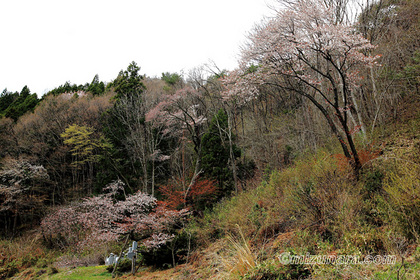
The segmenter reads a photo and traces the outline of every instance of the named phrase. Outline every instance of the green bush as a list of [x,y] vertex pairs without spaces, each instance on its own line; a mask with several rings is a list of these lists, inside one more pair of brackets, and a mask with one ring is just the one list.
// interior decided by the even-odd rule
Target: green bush
[[305,279],[311,275],[311,270],[303,265],[296,265],[294,264],[284,265],[275,260],[270,260],[260,264],[254,268],[243,277],[240,279],[247,280],[263,280],[286,279]]
[[[132,267],[132,261],[129,259],[124,258],[123,260],[119,261],[116,269],[116,273],[123,273],[130,272]],[[108,272],[112,273],[113,269],[114,269],[114,265],[108,265],[106,268],[106,269]]]
[[349,179],[349,174],[347,170],[340,170],[333,158],[326,156],[317,155],[311,159],[299,162],[296,166],[284,175],[288,181],[282,183],[283,193],[284,197],[282,205],[284,214],[289,219],[293,219],[295,227],[310,227],[312,231],[320,233],[325,240],[339,240],[343,234],[357,227],[362,208],[361,188],[358,182]]
[[384,189],[387,195],[384,205],[386,208],[382,210],[389,213],[390,222],[397,230],[404,234],[407,238],[411,239],[420,240],[420,169],[415,165],[407,163],[405,164],[400,164],[395,172],[390,172],[385,176],[384,183]]
[[14,260],[1,267],[0,268],[0,279],[7,279],[13,276],[17,273],[19,272],[17,261]]
[[383,184],[384,174],[379,170],[368,170],[364,175],[364,198],[367,199],[371,198],[374,195],[378,193],[382,190]]
[[58,274],[57,273],[59,272],[57,268],[53,266],[52,265],[49,269],[48,275]]

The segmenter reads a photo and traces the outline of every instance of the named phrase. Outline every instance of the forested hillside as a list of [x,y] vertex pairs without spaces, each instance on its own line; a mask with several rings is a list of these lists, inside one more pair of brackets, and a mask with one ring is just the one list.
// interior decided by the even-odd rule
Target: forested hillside
[[[67,82],[39,97],[26,86],[19,92],[2,91],[0,98],[0,280],[15,276],[20,279],[60,277],[61,272],[74,267],[103,264],[110,253],[120,254],[134,241],[139,243],[135,277],[155,277],[166,279],[417,279],[420,275],[420,140],[420,0],[384,0],[360,3],[361,12],[353,19],[357,4],[346,1],[297,0],[281,2],[276,15],[266,19],[249,32],[247,43],[242,47],[238,69],[222,70],[215,65],[200,66],[185,74],[164,72],[160,77],[149,77],[134,60],[110,82],[102,82],[97,74],[89,84],[77,85]],[[358,255],[362,261],[366,256],[395,256],[393,264],[363,263],[340,265],[284,262],[284,253],[290,256],[319,256]],[[98,267],[103,279],[121,274],[124,266],[130,267],[131,261],[124,260],[117,266]]]

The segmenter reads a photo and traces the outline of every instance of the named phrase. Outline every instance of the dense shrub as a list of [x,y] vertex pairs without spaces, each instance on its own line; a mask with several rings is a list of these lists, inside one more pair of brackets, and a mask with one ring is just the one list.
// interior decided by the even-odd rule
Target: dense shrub
[[283,265],[276,261],[267,261],[257,266],[251,271],[246,274],[242,279],[245,280],[260,280],[283,279],[304,279],[310,276],[311,272],[309,268],[299,264],[297,265],[293,264],[287,265]]
[[406,236],[410,239],[414,239],[419,242],[420,236],[420,170],[418,166],[407,163],[401,163],[395,172],[389,172],[384,179],[384,188],[387,195],[384,212],[385,211],[389,212],[390,223]]

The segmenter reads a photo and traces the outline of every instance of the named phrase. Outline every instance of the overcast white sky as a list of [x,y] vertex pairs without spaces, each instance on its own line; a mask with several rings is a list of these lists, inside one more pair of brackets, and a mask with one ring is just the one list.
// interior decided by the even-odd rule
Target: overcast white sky
[[84,84],[91,81],[96,73],[101,80],[108,82],[115,78],[121,69],[125,69],[131,61],[136,61],[141,68],[141,74],[160,77],[162,72],[185,72],[212,60],[222,69],[234,69],[239,53],[240,45],[245,41],[246,33],[265,16],[272,15],[272,10],[267,6],[273,4],[273,0],[122,0],[115,1],[97,0],[0,0],[0,90],[20,91],[25,84],[40,96],[48,90],[56,87],[68,81],[78,84]]

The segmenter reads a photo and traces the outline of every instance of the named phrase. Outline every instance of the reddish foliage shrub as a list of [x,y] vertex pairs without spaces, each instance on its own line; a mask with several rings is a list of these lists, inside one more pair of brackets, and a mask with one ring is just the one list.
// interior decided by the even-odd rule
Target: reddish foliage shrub
[[196,211],[201,211],[212,204],[217,199],[218,195],[218,189],[214,180],[204,179],[199,179],[189,190],[187,186],[183,186],[181,180],[173,180],[167,185],[160,187],[159,190],[166,199],[161,203],[170,209],[179,209],[185,207],[191,210]]
[[379,157],[379,156],[382,152],[382,150],[380,149],[376,149],[371,145],[367,147],[367,148],[359,150],[359,156],[362,166]]
[[[363,166],[367,164],[371,161],[375,159],[380,155],[382,151],[378,148],[374,148],[372,144],[366,147],[366,148],[358,150],[358,154],[361,165]],[[336,161],[339,170],[342,171],[348,170],[349,166],[350,168],[350,163],[348,158],[347,158],[342,154],[333,154],[332,156]]]

